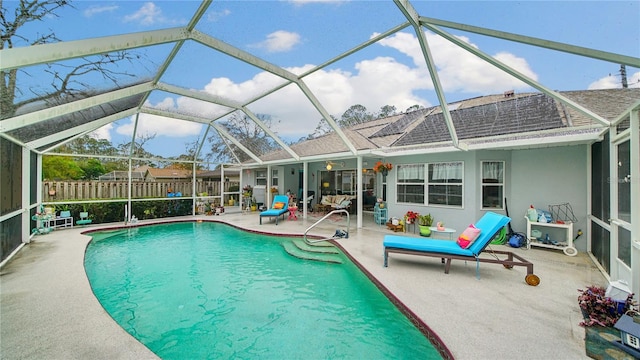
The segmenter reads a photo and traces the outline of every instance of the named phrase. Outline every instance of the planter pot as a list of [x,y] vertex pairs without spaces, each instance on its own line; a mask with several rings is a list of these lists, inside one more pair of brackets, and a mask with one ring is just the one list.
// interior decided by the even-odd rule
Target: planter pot
[[430,237],[431,233],[430,227],[428,226],[419,225],[420,233],[421,236]]
[[614,342],[620,341],[620,331],[612,327],[590,326],[592,327],[585,327],[585,352],[588,357],[595,359],[599,359],[608,360],[629,358],[629,354],[624,351],[614,344]]
[[257,205],[252,205],[251,207],[251,211],[256,211],[257,209]]

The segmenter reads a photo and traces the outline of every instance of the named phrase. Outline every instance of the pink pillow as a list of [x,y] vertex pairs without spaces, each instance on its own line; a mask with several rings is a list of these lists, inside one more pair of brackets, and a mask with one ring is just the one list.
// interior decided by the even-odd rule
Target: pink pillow
[[457,243],[461,248],[466,249],[471,246],[472,243],[477,239],[480,234],[481,230],[477,228],[472,224],[470,224],[458,238]]

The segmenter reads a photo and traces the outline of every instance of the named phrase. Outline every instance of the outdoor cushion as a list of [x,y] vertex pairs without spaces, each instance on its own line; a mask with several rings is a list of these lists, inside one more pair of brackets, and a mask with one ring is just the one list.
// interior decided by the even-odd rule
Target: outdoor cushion
[[464,249],[468,248],[478,237],[480,234],[481,230],[477,228],[472,224],[470,224],[463,232],[458,238],[457,242],[460,247]]
[[286,203],[280,202],[278,202],[273,205],[273,209],[283,209],[285,204]]

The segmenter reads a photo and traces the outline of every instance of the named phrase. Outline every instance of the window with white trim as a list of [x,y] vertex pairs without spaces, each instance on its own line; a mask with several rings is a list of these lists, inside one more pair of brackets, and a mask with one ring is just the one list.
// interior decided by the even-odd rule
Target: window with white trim
[[481,161],[481,169],[482,205],[482,209],[503,209],[504,205],[504,177],[505,161]]
[[396,169],[397,181],[397,202],[402,203],[407,203],[420,204],[424,205],[425,201],[425,164],[411,164],[409,165],[397,165]]
[[398,203],[405,203],[427,205],[440,205],[458,207],[463,207],[463,162],[445,162],[441,163],[415,164],[396,165],[397,186],[396,199]]
[[444,162],[440,163],[428,163],[428,190],[427,205],[441,205],[459,207],[463,207],[463,162]]
[[279,184],[278,183],[278,170],[274,169],[272,169],[272,175],[271,182],[271,186],[276,186],[276,188]]
[[256,185],[266,185],[267,183],[267,174],[266,170],[257,170],[256,173]]

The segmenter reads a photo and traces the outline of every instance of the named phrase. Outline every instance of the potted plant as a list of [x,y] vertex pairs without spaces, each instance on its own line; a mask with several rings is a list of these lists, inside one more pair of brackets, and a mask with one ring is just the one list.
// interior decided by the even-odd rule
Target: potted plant
[[431,233],[430,227],[432,226],[433,222],[433,217],[429,214],[425,214],[427,215],[419,215],[417,219],[420,231],[420,235],[428,237],[432,234]]
[[384,163],[381,161],[379,161],[374,165],[373,170],[376,173],[381,173],[385,177],[388,173],[393,167],[394,166],[390,163]]
[[598,286],[588,286],[585,290],[579,289],[578,303],[584,318],[580,325],[585,327],[596,326],[610,327],[614,325],[623,314],[632,309],[633,303],[633,294],[630,294],[624,302],[617,301],[605,295],[606,291],[604,287]]
[[411,224],[415,223],[419,215],[419,213],[412,211],[408,211],[405,215],[404,217],[406,225],[407,224]]
[[437,230],[440,231],[444,231],[445,229],[444,223],[442,222],[437,222]]
[[625,301],[617,301],[605,295],[606,291],[604,287],[592,285],[584,289],[579,289],[578,302],[583,318],[579,325],[585,328],[585,349],[586,355],[592,358],[604,358],[605,352],[617,351],[618,347],[607,339],[620,338],[620,332],[613,327],[619,319],[627,312],[633,309],[635,305],[633,302],[633,294],[629,294]]
[[248,197],[248,198],[252,197],[252,189],[251,185],[246,184],[243,188],[243,197]]

